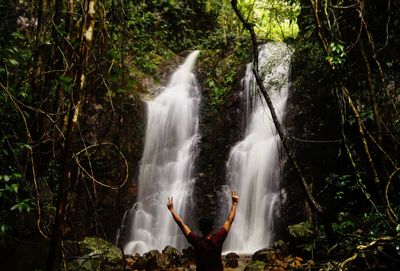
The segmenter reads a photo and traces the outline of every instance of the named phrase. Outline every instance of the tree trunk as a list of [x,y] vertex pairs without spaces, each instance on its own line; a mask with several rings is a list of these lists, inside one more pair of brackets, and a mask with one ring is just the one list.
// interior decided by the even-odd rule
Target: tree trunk
[[86,25],[83,26],[82,31],[83,42],[80,47],[79,54],[79,64],[76,69],[75,74],[75,85],[73,95],[71,98],[69,106],[69,112],[65,137],[62,165],[62,177],[60,187],[59,186],[56,214],[53,229],[49,254],[48,256],[46,270],[51,271],[57,270],[60,261],[61,251],[61,244],[63,237],[63,231],[65,228],[65,220],[66,208],[69,192],[72,182],[72,160],[74,152],[74,143],[76,138],[76,131],[83,98],[82,92],[86,86],[85,71],[89,63],[89,54],[92,44],[95,20],[94,20],[96,0],[88,0],[86,8]]

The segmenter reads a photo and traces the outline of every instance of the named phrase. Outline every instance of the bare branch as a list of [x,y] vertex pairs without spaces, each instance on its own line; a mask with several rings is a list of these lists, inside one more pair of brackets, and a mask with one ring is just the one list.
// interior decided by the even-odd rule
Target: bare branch
[[237,6],[237,0],[231,0],[231,4],[235,12],[245,28],[249,31],[251,37],[253,52],[253,73],[255,77],[257,85],[265,100],[269,108],[271,115],[279,136],[281,140],[286,153],[295,170],[299,177],[300,183],[306,195],[306,199],[307,199],[311,206],[318,214],[322,215],[326,215],[326,209],[318,203],[312,194],[311,190],[294,156],[289,147],[287,136],[285,134],[278,119],[272,102],[267,91],[264,86],[261,78],[258,72],[258,51],[257,38],[252,24],[248,23],[244,18]]

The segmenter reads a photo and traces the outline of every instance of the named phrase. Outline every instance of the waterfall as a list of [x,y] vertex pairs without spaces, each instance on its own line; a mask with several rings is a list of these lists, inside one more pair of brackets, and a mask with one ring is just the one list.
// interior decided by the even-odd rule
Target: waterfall
[[168,196],[172,196],[174,200],[174,206],[183,219],[187,220],[186,213],[190,205],[193,185],[192,173],[194,156],[194,150],[198,137],[198,111],[200,96],[195,76],[192,72],[199,51],[194,51],[187,57],[185,61],[173,74],[166,88],[153,100],[147,102],[147,122],[145,138],[145,144],[139,172],[138,195],[137,201],[127,214],[129,231],[124,247],[124,252],[128,254],[143,253],[153,249],[161,250],[168,245],[181,249],[187,244],[170,214],[166,206]]
[[[248,64],[245,76],[242,80],[243,89],[242,94],[246,104],[245,117],[245,134],[244,139],[236,144],[231,150],[227,165],[227,182],[239,195],[239,202],[236,217],[224,246],[224,251],[233,251],[243,253],[252,253],[259,249],[272,246],[275,219],[279,213],[280,201],[280,142],[268,107],[264,102],[257,89],[255,79],[252,70],[252,64]],[[282,121],[284,115],[289,85],[289,68],[291,55],[288,46],[283,43],[272,42],[261,46],[259,52],[259,72],[265,86],[269,93],[279,120]]]

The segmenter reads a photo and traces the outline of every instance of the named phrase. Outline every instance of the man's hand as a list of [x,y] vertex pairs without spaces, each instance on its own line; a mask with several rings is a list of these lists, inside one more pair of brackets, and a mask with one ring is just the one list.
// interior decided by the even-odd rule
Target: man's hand
[[239,198],[236,192],[234,191],[232,191],[232,204],[236,205],[238,202]]
[[168,197],[168,200],[167,207],[170,211],[174,208],[173,201],[173,197]]

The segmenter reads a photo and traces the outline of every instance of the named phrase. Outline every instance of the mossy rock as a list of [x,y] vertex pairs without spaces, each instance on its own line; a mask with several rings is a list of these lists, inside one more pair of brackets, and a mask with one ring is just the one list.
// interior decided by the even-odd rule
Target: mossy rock
[[75,255],[68,260],[67,261],[67,270],[78,270],[87,271],[100,270],[105,271],[124,270],[124,263],[123,254],[121,250],[117,247],[110,243],[100,238],[96,237],[87,237],[80,241],[73,241],[69,242],[69,246],[74,245],[79,247],[79,251],[78,255]]
[[266,264],[264,262],[260,261],[253,261],[245,267],[244,271],[264,271],[265,266]]
[[265,263],[272,262],[276,259],[276,253],[274,249],[265,248],[267,249],[262,249],[257,251],[253,254],[252,259],[254,261],[260,261]]

